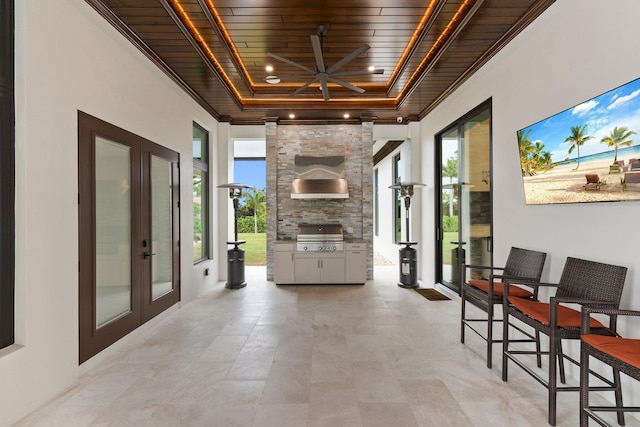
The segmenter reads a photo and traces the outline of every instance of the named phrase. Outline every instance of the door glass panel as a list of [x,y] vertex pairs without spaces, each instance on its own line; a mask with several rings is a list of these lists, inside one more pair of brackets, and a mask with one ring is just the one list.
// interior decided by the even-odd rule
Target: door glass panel
[[193,169],[193,210],[194,232],[193,259],[198,260],[205,258],[206,243],[202,242],[205,236],[203,233],[203,226],[206,226],[206,218],[204,215],[206,211],[203,207],[203,199],[202,197],[204,188],[203,171],[198,169]]
[[151,220],[152,238],[150,251],[151,255],[151,273],[152,299],[154,300],[170,292],[173,288],[173,266],[172,257],[173,253],[172,228],[172,164],[168,160],[151,155]]
[[98,137],[95,144],[95,177],[96,253],[96,302],[96,329],[125,315],[131,311],[131,201],[130,193],[131,155],[129,147]]
[[458,256],[457,252],[458,244],[458,169],[458,132],[456,127],[443,135],[441,141],[442,182],[441,185],[442,190],[441,197],[441,218],[442,240],[441,244],[442,276],[442,280],[449,283],[459,284],[457,262]]
[[[397,189],[393,192],[395,193],[394,206],[394,233],[395,243],[402,242],[403,220],[403,200],[400,189]],[[393,180],[394,184],[402,182],[401,171],[401,157],[399,152],[393,159]]]
[[[466,242],[464,262],[476,265],[491,265],[490,245],[491,227],[490,158],[490,110],[485,110],[462,124],[463,132],[461,143],[463,154],[460,173],[462,177],[460,204],[460,238]],[[481,273],[473,271],[473,275]]]

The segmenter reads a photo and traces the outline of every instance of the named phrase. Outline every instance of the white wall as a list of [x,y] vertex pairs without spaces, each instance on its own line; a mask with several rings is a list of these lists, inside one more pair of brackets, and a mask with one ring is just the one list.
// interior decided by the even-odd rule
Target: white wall
[[[181,241],[185,243],[181,263],[182,301],[188,301],[216,282],[218,272],[214,261],[193,267],[190,246],[192,237],[192,202],[191,182],[192,168],[192,124],[194,120],[211,132],[215,145],[218,123],[82,0],[25,0],[16,2],[16,128],[17,169],[16,344],[0,352],[0,399],[2,410],[0,425],[9,425],[39,406],[73,383],[81,370],[78,366],[78,296],[77,111],[81,110],[179,152],[181,157]],[[205,279],[201,269],[211,267],[212,275]],[[213,150],[212,165],[217,163],[217,151]],[[213,203],[217,203],[217,193],[212,191]],[[217,213],[212,213],[213,225],[217,220]],[[216,250],[213,258],[221,258]]]
[[[405,141],[376,165],[373,169],[378,171],[378,210],[379,232],[377,236],[374,229],[374,251],[385,257],[394,264],[400,262],[398,258],[400,246],[395,243],[394,228],[394,205],[395,191],[388,188],[393,183],[393,158],[400,153],[400,176],[403,181],[419,181],[420,172],[419,157],[414,151],[419,151],[419,128],[420,124],[417,122],[410,125],[374,125],[374,154],[390,140],[401,140]],[[419,195],[418,193],[412,201],[410,216],[411,237],[413,241],[421,233],[419,228],[420,206],[417,202]],[[402,240],[406,236],[403,206],[402,217]],[[412,139],[412,130],[415,135]]]
[[[629,270],[623,296],[622,306],[640,309],[640,260],[637,243],[640,239],[640,229],[637,225],[640,212],[640,202],[549,205],[526,206],[518,158],[516,134],[517,130],[623,84],[640,77],[640,55],[635,54],[640,41],[636,18],[640,15],[640,2],[633,0],[606,2],[599,0],[563,0],[555,3],[485,66],[422,121],[422,144],[423,182],[429,183],[429,196],[423,200],[423,212],[426,223],[433,222],[433,174],[425,172],[434,162],[434,134],[488,98],[493,100],[494,257],[496,264],[503,263],[511,245],[548,251],[547,265],[543,278],[555,281],[559,279],[566,257],[571,256],[627,266]],[[423,246],[421,254],[423,266],[434,265],[434,249]],[[421,241],[434,241],[434,229],[424,226]]]
[[[374,169],[378,174],[378,234],[376,235],[374,229],[374,251],[385,257],[394,264],[398,264],[398,251],[399,247],[394,240],[393,214],[394,198],[394,191],[388,188],[392,183],[393,176],[392,159],[400,151],[401,147],[399,147],[377,164]],[[374,217],[376,213],[374,210]]]

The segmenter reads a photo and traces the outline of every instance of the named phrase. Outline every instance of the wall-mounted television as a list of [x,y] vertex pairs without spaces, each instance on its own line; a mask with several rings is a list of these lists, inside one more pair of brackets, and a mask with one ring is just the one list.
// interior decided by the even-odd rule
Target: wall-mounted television
[[640,200],[640,78],[516,131],[526,204],[578,203],[612,201]]

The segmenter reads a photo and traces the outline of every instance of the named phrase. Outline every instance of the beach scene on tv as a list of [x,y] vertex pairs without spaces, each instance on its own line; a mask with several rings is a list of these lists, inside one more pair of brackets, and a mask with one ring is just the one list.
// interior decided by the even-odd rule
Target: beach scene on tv
[[526,203],[531,204],[575,203],[613,201],[640,200],[640,78],[517,131],[517,137]]

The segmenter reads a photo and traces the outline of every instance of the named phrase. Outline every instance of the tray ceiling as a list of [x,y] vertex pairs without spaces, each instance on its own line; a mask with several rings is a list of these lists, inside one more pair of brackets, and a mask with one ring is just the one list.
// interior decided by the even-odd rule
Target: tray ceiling
[[[554,0],[332,0],[314,2],[294,0],[85,0],[161,68],[218,120],[239,124],[258,124],[268,120],[278,120],[282,123],[355,121],[367,117],[378,123],[395,123],[398,116],[406,122],[422,118],[513,38],[552,4]],[[316,71],[317,67],[311,38],[320,24],[328,29],[322,38],[322,53],[328,68],[365,44],[371,47],[338,69],[348,74],[340,79],[365,90],[362,94],[333,83],[328,82],[329,100],[324,100],[318,81],[296,94],[291,94],[310,80],[310,74],[301,68],[269,56],[271,53]],[[384,69],[384,74],[350,75],[360,73],[370,67]],[[267,76],[276,76],[280,83],[267,83]]]

